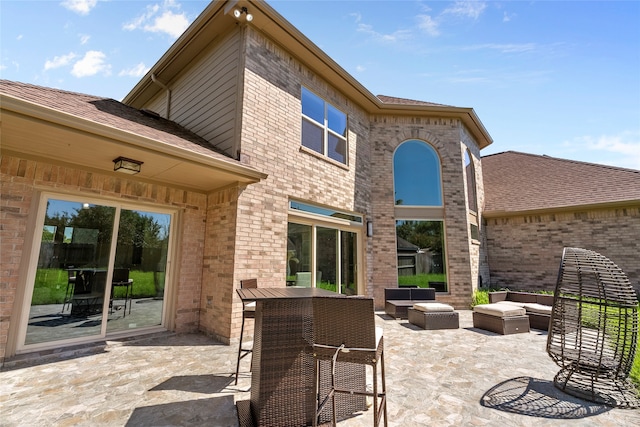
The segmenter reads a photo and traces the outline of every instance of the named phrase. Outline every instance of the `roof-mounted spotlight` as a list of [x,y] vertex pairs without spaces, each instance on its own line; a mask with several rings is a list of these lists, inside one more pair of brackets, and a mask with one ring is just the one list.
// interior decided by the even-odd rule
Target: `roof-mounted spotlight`
[[233,15],[236,19],[240,20],[243,14],[245,15],[245,18],[244,18],[247,22],[251,22],[253,19],[253,15],[249,13],[246,7],[242,7],[241,9],[237,9],[237,8],[233,10]]

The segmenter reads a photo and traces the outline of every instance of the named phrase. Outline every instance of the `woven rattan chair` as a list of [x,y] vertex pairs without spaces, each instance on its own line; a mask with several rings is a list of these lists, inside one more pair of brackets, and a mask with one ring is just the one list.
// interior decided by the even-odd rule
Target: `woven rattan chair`
[[628,377],[633,364],[637,344],[638,324],[638,299],[626,275],[612,261],[598,253],[589,250],[574,248],[565,248],[563,254],[559,272],[547,343],[547,353],[562,368],[553,379],[556,387],[574,396],[611,406],[626,407],[638,407],[638,401]]
[[[241,359],[250,354],[252,354],[252,348],[243,348],[243,340],[245,325],[245,319],[255,319],[255,314],[256,302],[250,302],[248,303],[244,303],[243,307],[241,331],[238,347],[237,363],[235,377],[235,385],[237,385],[238,381],[240,363]],[[241,288],[257,288],[257,279],[252,279],[240,280]]]
[[[374,425],[379,427],[381,416],[384,416],[384,425],[387,426],[386,393],[382,329],[375,326],[374,307],[374,299],[361,297],[339,298],[315,297],[312,302],[313,306],[313,351],[316,364],[317,379],[314,395],[317,399],[317,407],[312,425],[317,426],[319,418],[328,401],[332,402],[332,423],[336,426],[336,393],[359,396],[369,396],[373,397]],[[343,381],[335,364],[341,362],[373,366],[373,392],[365,390],[349,390],[340,387]],[[331,378],[330,387],[325,397],[320,396],[321,361],[330,361]],[[378,384],[378,364],[380,364],[381,388]],[[359,371],[366,376],[366,369]]]

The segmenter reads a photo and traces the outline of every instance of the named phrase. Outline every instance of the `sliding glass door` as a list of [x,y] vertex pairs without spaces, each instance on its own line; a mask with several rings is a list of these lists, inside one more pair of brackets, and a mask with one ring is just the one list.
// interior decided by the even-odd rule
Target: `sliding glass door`
[[27,283],[28,312],[23,316],[22,331],[22,347],[44,345],[51,343],[80,341],[113,333],[162,325],[165,279],[168,254],[172,214],[126,208],[120,205],[49,197],[42,203],[45,211],[40,218],[35,238],[38,251],[32,258]]
[[325,226],[302,224],[289,222],[288,233],[287,262],[288,266],[287,277],[287,284],[291,286],[306,287],[317,287],[349,295],[354,295],[358,293],[357,257],[358,257],[357,233],[350,231]]

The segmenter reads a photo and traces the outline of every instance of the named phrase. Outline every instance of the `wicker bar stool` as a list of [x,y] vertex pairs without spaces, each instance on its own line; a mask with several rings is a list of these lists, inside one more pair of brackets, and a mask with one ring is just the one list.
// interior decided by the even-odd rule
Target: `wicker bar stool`
[[[386,391],[382,329],[375,326],[374,307],[373,299],[360,297],[338,298],[315,297],[312,302],[313,306],[313,352],[315,360],[316,372],[315,393],[317,404],[312,426],[317,426],[319,418],[328,401],[332,403],[332,425],[336,425],[337,420],[336,393],[354,396],[368,396],[373,397],[374,425],[379,427],[381,417],[384,416],[384,425],[387,426]],[[342,388],[350,381],[344,381],[335,364],[344,363],[373,366],[373,391],[355,390]],[[320,395],[321,361],[330,361],[331,379],[328,393],[323,399]],[[378,364],[380,365],[381,387],[378,387]],[[366,368],[362,372],[366,376]]]
[[[235,386],[238,382],[239,368],[241,359],[247,355],[252,353],[253,349],[251,348],[243,348],[243,337],[244,333],[245,319],[255,319],[255,313],[256,303],[254,302],[244,303],[243,307],[241,331],[238,347],[237,363],[235,377]],[[240,281],[241,288],[257,288],[257,279],[248,279]]]
[[638,299],[627,277],[617,265],[603,255],[590,250],[575,248],[564,248],[556,289],[547,343],[547,352],[561,369],[554,378],[555,386],[567,393],[586,400],[617,407],[638,407],[640,403],[628,378],[633,364],[637,344],[638,324]]

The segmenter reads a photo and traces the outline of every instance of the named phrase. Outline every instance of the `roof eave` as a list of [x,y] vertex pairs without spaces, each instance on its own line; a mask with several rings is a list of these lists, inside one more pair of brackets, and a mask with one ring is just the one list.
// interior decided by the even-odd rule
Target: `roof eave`
[[[370,114],[434,115],[459,118],[468,128],[477,141],[480,148],[485,148],[493,142],[492,138],[473,109],[456,107],[395,104],[384,103],[372,93],[274,9],[264,1],[244,1],[229,1],[229,5],[248,8],[254,17],[250,25],[263,32],[278,42],[301,62],[318,74],[323,76],[354,102]],[[227,1],[217,0],[211,2],[203,12],[139,82],[123,100],[125,104],[140,108],[163,89],[152,82],[151,76],[155,75],[161,82],[171,81],[183,67],[170,67],[173,62],[179,63],[181,56],[188,55],[209,43],[211,39],[237,23],[235,19],[225,13]]]
[[640,199],[632,199],[626,200],[590,204],[572,205],[522,210],[485,210],[482,212],[482,216],[487,219],[507,217],[539,215],[547,214],[573,212],[578,211],[605,209],[636,207],[640,207]]
[[1,109],[82,132],[117,141],[136,148],[158,153],[237,175],[239,182],[246,184],[255,183],[267,178],[268,175],[252,168],[241,164],[234,160],[211,157],[182,148],[174,146],[159,140],[132,133],[80,117],[5,94],[0,94],[0,105]]

